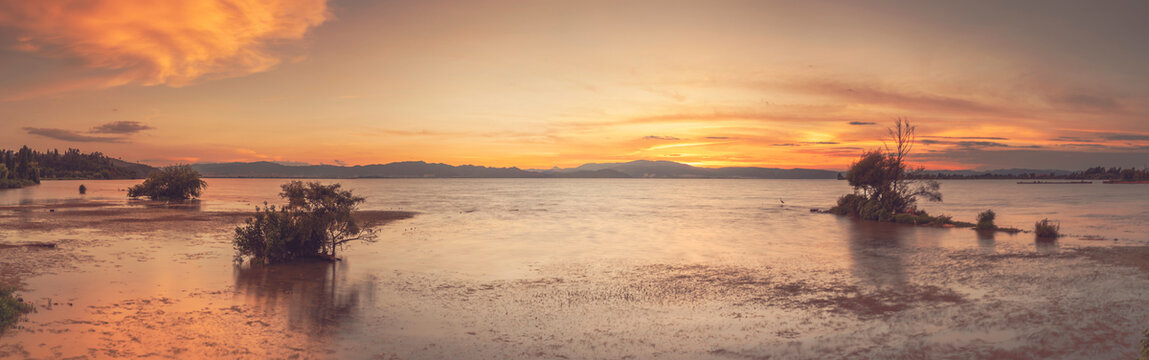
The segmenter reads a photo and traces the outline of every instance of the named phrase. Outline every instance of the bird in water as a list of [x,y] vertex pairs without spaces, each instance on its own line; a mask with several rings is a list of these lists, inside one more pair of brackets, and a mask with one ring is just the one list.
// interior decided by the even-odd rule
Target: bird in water
[[781,203],[780,207],[784,207],[785,203],[781,198],[779,200]]

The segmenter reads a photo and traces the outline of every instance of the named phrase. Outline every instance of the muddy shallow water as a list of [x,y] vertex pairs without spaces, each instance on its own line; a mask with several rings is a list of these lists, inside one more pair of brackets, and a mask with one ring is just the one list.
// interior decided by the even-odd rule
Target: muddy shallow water
[[[0,194],[0,244],[49,241],[58,247],[0,247],[0,282],[21,285],[23,298],[36,304],[36,312],[0,336],[0,358],[157,357],[430,359],[435,358],[706,358],[729,359],[802,358],[1133,358],[1139,349],[1140,331],[1149,326],[1149,251],[1139,233],[1147,225],[1110,209],[1091,210],[1090,199],[1146,197],[1133,188],[1089,188],[1082,199],[1036,194],[1041,211],[1013,202],[993,206],[1002,224],[1025,227],[1020,214],[1058,215],[1066,231],[1099,235],[1104,241],[1069,238],[1037,243],[1031,234],[979,234],[973,231],[876,224],[808,212],[809,207],[829,203],[844,190],[840,182],[797,181],[429,180],[343,180],[345,185],[370,198],[365,207],[382,227],[379,242],[351,245],[343,262],[261,266],[236,263],[229,239],[252,205],[275,201],[278,180],[211,180],[202,202],[177,206],[125,201],[117,190],[132,182],[87,182],[89,196],[72,195],[76,182],[47,182],[33,192]],[[945,184],[946,210],[977,209],[985,191],[1014,191],[1000,182]],[[1120,224],[1107,229],[1097,218]]]

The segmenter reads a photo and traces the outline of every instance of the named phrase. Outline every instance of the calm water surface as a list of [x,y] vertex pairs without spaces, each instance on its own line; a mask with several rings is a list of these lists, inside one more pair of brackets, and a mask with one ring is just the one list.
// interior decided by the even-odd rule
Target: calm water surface
[[[1135,353],[1140,330],[1149,325],[1146,278],[1127,269],[1064,255],[1079,247],[1146,244],[1149,233],[1149,185],[1019,185],[1012,181],[943,181],[944,202],[920,204],[926,211],[972,222],[977,212],[993,208],[999,225],[1028,229],[1042,217],[1060,221],[1063,233],[1107,239],[1035,242],[1031,234],[978,234],[972,231],[868,223],[808,211],[828,207],[850,188],[840,180],[495,179],[368,179],[336,180],[367,199],[363,209],[414,211],[418,215],[383,226],[377,243],[351,245],[339,264],[314,263],[290,267],[235,266],[230,241],[232,225],[190,232],[160,229],[147,232],[2,230],[0,242],[102,239],[99,245],[77,250],[86,259],[73,268],[25,280],[30,299],[64,299],[77,304],[40,311],[0,342],[20,345],[28,357],[143,355],[128,338],[101,332],[152,334],[147,326],[183,329],[157,346],[156,354],[178,357],[182,350],[205,355],[202,347],[230,349],[226,356],[393,358],[740,358],[911,357],[942,354],[965,358],[1111,357]],[[47,181],[40,186],[0,192],[0,205],[42,205],[79,199],[132,207],[121,190],[139,181]],[[277,204],[280,179],[211,179],[202,199],[187,211],[211,213],[248,210],[265,202]],[[237,322],[239,345],[196,337]],[[300,345],[243,353],[284,332],[299,338]],[[201,328],[179,324],[180,315],[198,319]],[[88,196],[75,193],[80,182],[89,188]]]

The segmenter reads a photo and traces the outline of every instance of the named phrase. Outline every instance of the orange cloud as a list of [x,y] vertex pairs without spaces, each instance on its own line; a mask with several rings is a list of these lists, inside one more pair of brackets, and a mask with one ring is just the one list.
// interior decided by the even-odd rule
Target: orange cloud
[[97,81],[81,87],[105,88],[129,84],[184,86],[204,78],[212,79],[236,77],[268,70],[280,62],[282,57],[274,52],[272,47],[285,41],[301,39],[310,29],[321,24],[330,17],[325,0],[73,0],[51,1],[0,0],[0,27],[13,29],[17,34],[15,49],[48,57],[76,60],[87,67],[109,72],[99,76]]

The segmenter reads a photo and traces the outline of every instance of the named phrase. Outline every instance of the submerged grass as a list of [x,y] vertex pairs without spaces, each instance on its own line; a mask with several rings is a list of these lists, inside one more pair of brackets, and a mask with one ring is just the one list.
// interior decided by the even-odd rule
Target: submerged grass
[[1035,223],[1035,228],[1034,232],[1038,238],[1057,238],[1059,235],[1060,225],[1053,222],[1048,219],[1043,219]]
[[32,306],[18,299],[14,295],[14,289],[9,287],[0,287],[0,331],[15,322],[21,314],[31,311]]
[[974,224],[967,222],[953,220],[951,216],[945,215],[931,216],[923,211],[915,213],[907,213],[895,214],[891,221],[900,224],[906,224],[930,226],[935,226],[972,227]]

